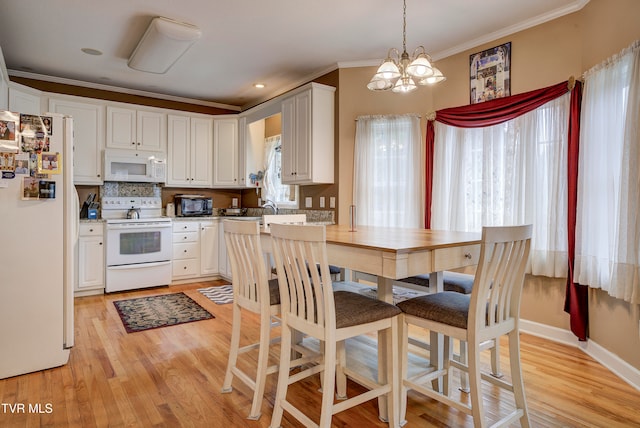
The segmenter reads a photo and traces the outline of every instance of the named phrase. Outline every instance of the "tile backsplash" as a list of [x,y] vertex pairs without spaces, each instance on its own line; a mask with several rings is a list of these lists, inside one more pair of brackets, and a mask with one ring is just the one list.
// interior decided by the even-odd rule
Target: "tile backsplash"
[[105,196],[110,197],[132,196],[147,197],[161,197],[161,189],[160,185],[152,183],[141,183],[119,182],[104,182],[103,186],[100,187],[100,196],[101,198]]

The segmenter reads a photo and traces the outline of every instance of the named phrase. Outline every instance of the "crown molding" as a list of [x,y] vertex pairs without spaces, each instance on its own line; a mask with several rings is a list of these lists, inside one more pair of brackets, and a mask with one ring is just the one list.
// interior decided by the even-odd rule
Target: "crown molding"
[[49,82],[69,85],[93,89],[109,91],[158,99],[185,103],[235,111],[241,111],[241,107],[233,105],[224,104],[189,98],[168,95],[139,90],[124,88],[120,87],[71,79],[45,75],[9,69],[8,72],[9,76],[19,77]]

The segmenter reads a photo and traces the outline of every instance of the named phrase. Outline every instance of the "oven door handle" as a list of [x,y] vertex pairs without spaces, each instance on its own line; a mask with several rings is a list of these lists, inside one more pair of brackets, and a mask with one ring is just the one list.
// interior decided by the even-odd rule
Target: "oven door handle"
[[152,267],[163,266],[171,263],[171,261],[163,261],[159,262],[141,263],[134,264],[120,265],[112,266],[108,266],[108,270],[127,270],[139,268],[147,268]]
[[139,223],[135,224],[129,223],[122,224],[107,224],[107,230],[123,230],[146,229],[151,229],[168,228],[172,227],[171,223],[143,223],[145,224]]

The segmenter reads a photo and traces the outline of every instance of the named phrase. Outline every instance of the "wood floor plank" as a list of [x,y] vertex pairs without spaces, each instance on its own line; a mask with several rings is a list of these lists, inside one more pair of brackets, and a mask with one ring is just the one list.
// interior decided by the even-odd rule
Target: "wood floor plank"
[[[252,422],[246,419],[251,406],[252,392],[240,382],[234,382],[232,393],[222,394],[221,389],[226,367],[231,328],[231,305],[217,305],[200,294],[196,289],[223,284],[215,281],[80,298],[76,299],[75,346],[72,350],[69,364],[61,367],[0,380],[0,403],[40,405],[43,413],[13,413],[0,407],[0,427],[224,427],[268,427],[275,397],[276,375],[268,378],[261,420]],[[640,427],[640,393],[579,349],[522,333],[521,354],[526,393],[533,427]],[[213,319],[127,334],[113,304],[116,300],[170,293],[182,291],[215,315]],[[410,391],[407,412],[408,427],[473,427],[471,417]],[[386,427],[377,417],[377,401],[373,400],[334,417],[335,427]],[[319,378],[313,377],[291,388],[291,399],[313,413],[320,405]],[[513,398],[487,383],[483,388],[487,416],[492,420],[514,408]],[[375,363],[374,337],[365,337],[347,342],[347,349],[360,364]],[[250,315],[243,319],[242,340],[246,342],[257,339],[257,317]],[[504,371],[508,368],[508,347],[505,340],[500,352]],[[249,353],[241,364],[249,370],[255,362],[257,354]],[[301,426],[285,413],[283,427]],[[360,390],[360,386],[349,381],[348,394]],[[279,348],[274,346],[269,357],[276,362]],[[483,354],[482,364],[488,368],[489,358]],[[421,358],[415,357],[411,361],[417,365]],[[468,399],[466,394],[456,392],[461,398]]]

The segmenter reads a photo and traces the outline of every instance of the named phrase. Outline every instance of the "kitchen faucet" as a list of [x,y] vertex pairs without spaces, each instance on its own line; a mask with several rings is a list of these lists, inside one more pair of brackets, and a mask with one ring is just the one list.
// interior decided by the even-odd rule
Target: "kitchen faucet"
[[270,208],[273,210],[273,214],[276,215],[278,214],[278,209],[277,204],[273,201],[268,199],[265,204],[262,205],[263,208]]

